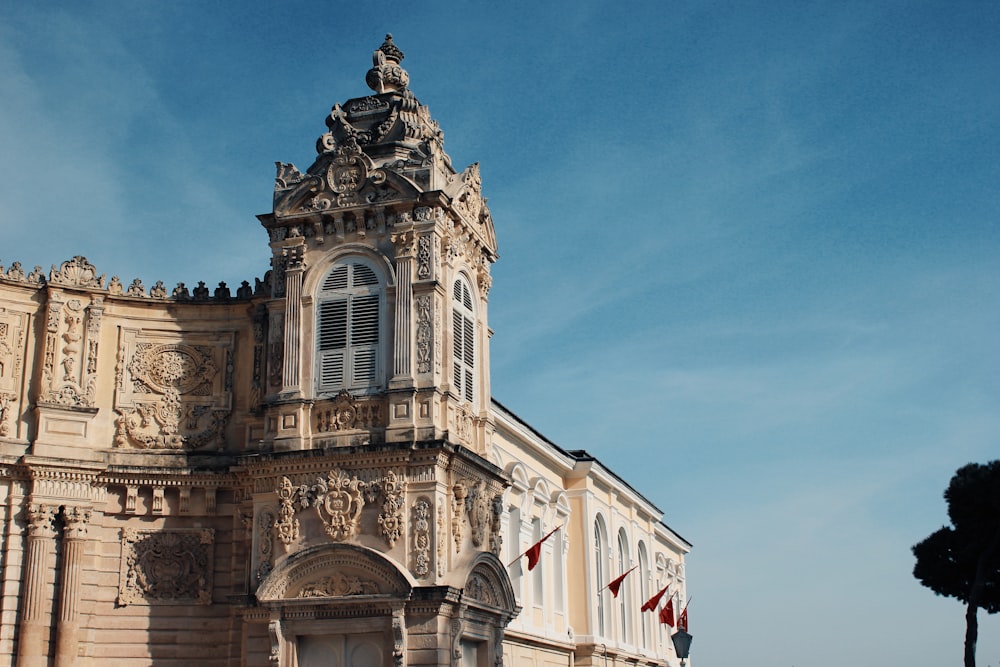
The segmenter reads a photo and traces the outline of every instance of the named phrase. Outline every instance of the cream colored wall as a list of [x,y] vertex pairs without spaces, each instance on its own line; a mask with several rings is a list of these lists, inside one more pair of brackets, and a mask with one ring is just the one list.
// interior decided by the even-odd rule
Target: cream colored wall
[[[660,511],[596,461],[580,461],[543,440],[513,415],[498,407],[496,413],[497,430],[493,442],[493,462],[510,474],[514,483],[505,496],[504,535],[507,562],[536,541],[530,530],[532,517],[542,519],[541,536],[563,524],[564,545],[562,575],[563,613],[555,612],[550,596],[541,610],[534,607],[533,573],[527,573],[526,558],[509,569],[519,602],[526,609],[509,625],[508,636],[516,646],[522,664],[545,664],[541,643],[564,644],[580,658],[596,651],[601,657],[595,664],[603,664],[603,649],[611,654],[609,664],[661,664],[674,658],[668,632],[661,630],[655,612],[640,612],[641,603],[671,580],[685,596],[685,582],[678,575],[690,546],[663,525]],[[638,543],[645,545],[649,568],[644,587],[637,570],[624,580],[621,595],[629,597],[630,632],[624,637],[619,630],[619,606],[607,591],[606,630],[602,635],[596,630],[598,591],[618,575],[616,540],[620,529],[628,536],[628,567],[638,563]],[[600,516],[607,526],[609,549],[601,580],[597,581],[594,545],[594,522]],[[547,595],[557,588],[554,537],[543,544],[539,568],[542,572]],[[511,524],[511,507],[520,507],[522,521],[519,535]],[[641,630],[645,621],[647,632],[644,644]]]

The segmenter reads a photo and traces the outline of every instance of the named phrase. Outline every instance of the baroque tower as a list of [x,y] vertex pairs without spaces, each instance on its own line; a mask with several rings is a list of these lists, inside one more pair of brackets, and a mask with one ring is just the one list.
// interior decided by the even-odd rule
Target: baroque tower
[[273,212],[259,217],[271,237],[271,300],[267,303],[269,366],[265,396],[268,419],[266,439],[282,450],[309,449],[319,446],[441,440],[484,454],[491,439],[487,303],[491,283],[490,266],[498,258],[493,223],[482,192],[478,163],[457,173],[443,147],[443,133],[408,87],[409,75],[400,65],[404,55],[388,34],[365,78],[374,94],[335,105],[325,122],[329,130],[316,141],[317,158],[304,174],[290,164],[278,163]]
[[[270,298],[258,306],[259,327],[266,328],[267,372],[261,376],[262,448],[273,453],[266,461],[246,465],[254,484],[246,514],[254,516],[256,597],[266,615],[273,648],[279,653],[304,652],[297,664],[310,664],[308,656],[392,646],[395,665],[443,665],[459,658],[463,640],[484,644],[478,654],[502,665],[503,628],[518,613],[508,574],[500,562],[502,497],[510,478],[485,459],[493,434],[489,374],[487,300],[497,248],[492,220],[482,193],[478,163],[456,172],[443,148],[443,133],[410,89],[401,51],[387,34],[365,79],[373,93],[334,106],[316,145],[317,159],[304,173],[292,165],[278,162],[273,212],[258,217],[269,233],[271,251]],[[343,601],[350,593],[366,600],[362,610]],[[301,621],[303,602],[310,608],[308,624]]]

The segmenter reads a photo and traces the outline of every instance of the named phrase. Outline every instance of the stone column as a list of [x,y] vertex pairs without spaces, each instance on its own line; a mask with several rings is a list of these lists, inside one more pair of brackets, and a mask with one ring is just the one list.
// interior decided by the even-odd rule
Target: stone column
[[90,508],[66,507],[63,512],[65,523],[63,542],[59,615],[59,623],[57,630],[55,667],[72,667],[76,662],[79,627],[79,612],[80,582],[86,543],[87,528],[91,514]]
[[304,266],[303,258],[304,246],[300,245],[286,248],[287,258],[285,273],[285,299],[283,381],[282,392],[298,392],[300,388],[300,348],[301,312],[301,294]]
[[17,667],[47,667],[48,612],[45,608],[46,594],[46,579],[49,558],[55,539],[54,519],[57,507],[32,502],[27,509],[29,523],[23,585],[21,592],[22,607],[17,648]]

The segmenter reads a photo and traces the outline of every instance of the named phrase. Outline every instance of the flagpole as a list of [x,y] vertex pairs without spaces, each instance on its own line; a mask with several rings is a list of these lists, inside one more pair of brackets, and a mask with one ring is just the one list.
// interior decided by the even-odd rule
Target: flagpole
[[543,543],[557,531],[564,527],[564,525],[560,525],[551,531],[537,542],[533,544],[526,550],[519,555],[507,565],[508,568],[512,566],[516,563],[522,558],[534,547]]

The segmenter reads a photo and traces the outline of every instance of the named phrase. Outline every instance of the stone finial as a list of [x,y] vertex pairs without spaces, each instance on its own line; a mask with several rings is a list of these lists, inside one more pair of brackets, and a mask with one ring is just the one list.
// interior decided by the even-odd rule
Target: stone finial
[[404,57],[403,52],[393,43],[391,34],[387,34],[384,42],[373,54],[373,66],[366,75],[366,84],[377,93],[402,92],[407,88],[409,81],[409,75],[399,64]]
[[[391,60],[398,64],[404,59],[404,53],[395,45],[391,34],[387,33],[385,37],[385,40],[378,50],[384,54],[386,60]],[[375,65],[380,64],[376,62]]]

